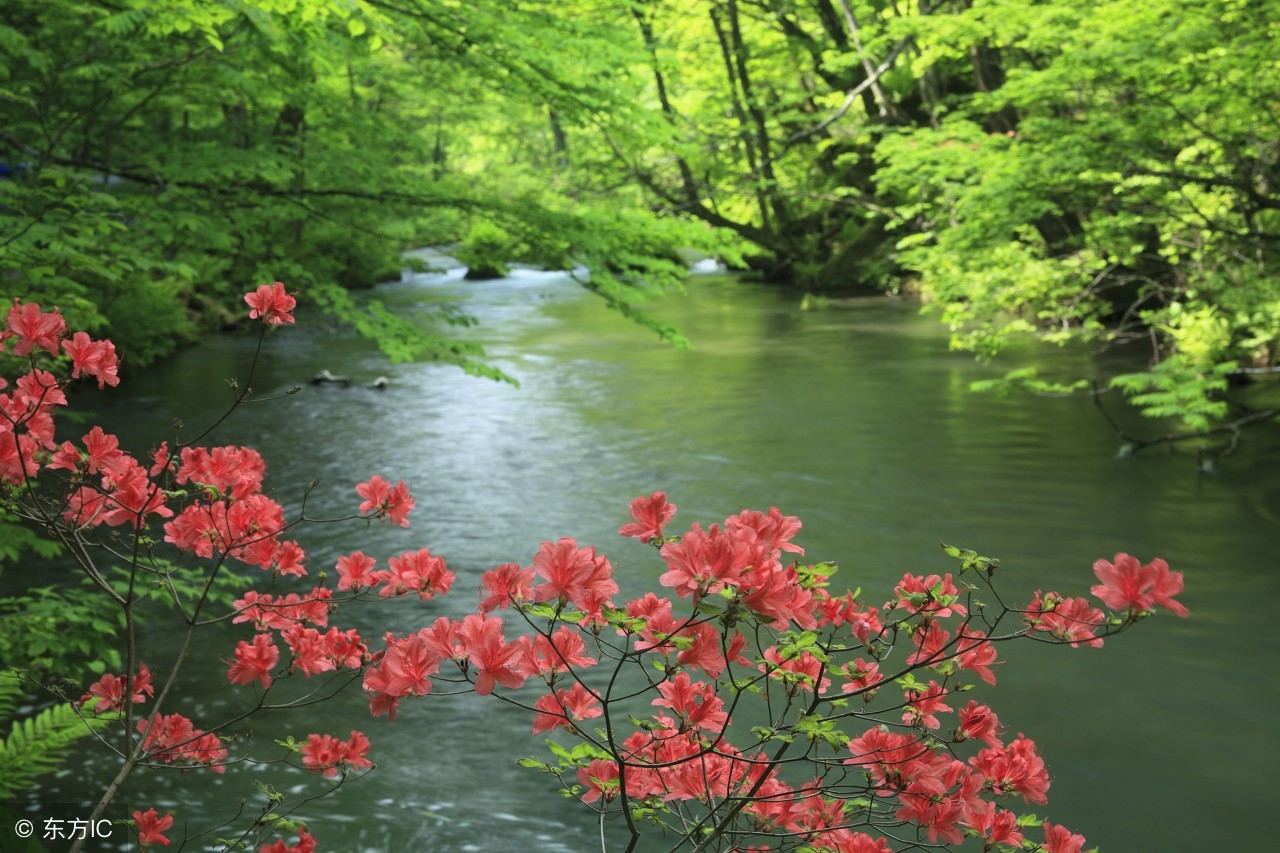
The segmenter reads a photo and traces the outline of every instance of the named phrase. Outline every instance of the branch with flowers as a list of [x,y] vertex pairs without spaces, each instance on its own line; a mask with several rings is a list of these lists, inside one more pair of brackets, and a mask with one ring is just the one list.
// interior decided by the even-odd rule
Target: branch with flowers
[[[312,733],[266,746],[268,757],[244,733],[253,714],[320,703],[359,681],[375,716],[394,720],[400,705],[444,685],[525,708],[534,735],[552,733],[549,756],[519,762],[551,778],[598,823],[602,849],[635,849],[646,836],[661,834],[673,850],[870,853],[957,845],[976,837],[985,849],[1080,853],[1084,838],[1024,810],[1047,803],[1049,772],[1032,739],[1009,734],[990,704],[962,694],[997,684],[998,648],[1025,641],[1096,647],[1163,608],[1183,617],[1182,576],[1158,558],[1146,564],[1124,553],[1096,563],[1090,599],[1042,590],[1022,606],[1004,601],[994,582],[999,561],[948,545],[944,552],[960,564],[953,573],[903,576],[883,603],[834,586],[836,565],[804,562],[799,520],[776,509],[745,512],[671,536],[676,507],[662,491],[634,500],[621,534],[651,544],[662,567],[657,590],[624,600],[608,557],[571,539],[544,542],[527,567],[511,562],[484,573],[475,611],[376,643],[333,622],[339,604],[448,595],[456,578],[443,559],[424,547],[380,560],[357,550],[338,558],[331,578],[309,587],[306,553],[293,534],[308,518],[305,501],[293,520],[263,486],[267,464],[252,448],[163,442],[142,463],[98,426],[74,440],[55,441],[55,417],[67,404],[64,385],[83,377],[113,386],[119,382],[114,346],[67,330],[60,313],[15,301],[0,339],[29,368],[10,385],[0,378],[0,502],[56,539],[121,620],[123,675],[105,674],[84,693],[83,715],[113,724],[98,739],[120,762],[99,803],[95,820],[139,768],[200,767],[217,774],[232,762],[301,764],[330,785],[295,804],[268,787],[268,803],[221,843],[226,850],[263,842],[274,831],[293,833],[259,847],[271,853],[316,850],[316,838],[290,814],[372,768],[367,734]],[[251,632],[224,653],[227,681],[244,690],[244,707],[227,719],[198,723],[184,715],[177,677],[201,630],[229,622]],[[406,526],[415,501],[406,485],[374,476],[354,488],[361,502],[350,517]],[[160,672],[139,644],[138,622],[162,599],[182,625],[179,654]],[[245,295],[262,334],[293,321],[294,299],[278,281]],[[170,843],[175,818],[151,810],[134,812],[132,824],[143,848]],[[310,688],[281,699],[278,683],[297,678]],[[230,408],[252,399],[247,381]]]

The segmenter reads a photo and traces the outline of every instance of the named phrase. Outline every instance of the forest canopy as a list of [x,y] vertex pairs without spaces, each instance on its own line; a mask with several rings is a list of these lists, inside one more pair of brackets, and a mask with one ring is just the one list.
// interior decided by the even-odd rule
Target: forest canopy
[[[1276,413],[1231,410],[1221,394],[1231,381],[1272,371],[1280,354],[1280,195],[1280,3],[1275,0],[518,0],[500,3],[415,0],[10,0],[0,14],[0,273],[9,292],[60,307],[74,323],[115,338],[130,365],[146,364],[202,329],[229,321],[228,307],[249,285],[278,279],[380,339],[394,357],[435,358],[495,376],[476,348],[450,339],[447,326],[467,318],[442,309],[429,337],[346,291],[398,276],[406,247],[454,244],[474,267],[526,262],[557,269],[590,268],[585,285],[668,338],[679,334],[636,308],[646,296],[681,284],[681,250],[692,247],[811,294],[917,292],[952,326],[954,345],[990,358],[1014,336],[1148,345],[1151,368],[1112,379],[1151,416],[1176,416],[1193,432]],[[1022,371],[1010,381],[1037,390],[1071,390]]]

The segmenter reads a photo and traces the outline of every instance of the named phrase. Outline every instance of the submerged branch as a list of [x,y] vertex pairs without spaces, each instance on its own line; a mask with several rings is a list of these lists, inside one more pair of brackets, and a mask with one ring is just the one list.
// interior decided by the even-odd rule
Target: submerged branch
[[1115,420],[1102,404],[1100,392],[1095,381],[1092,396],[1099,411],[1116,432],[1128,445],[1127,452],[1131,454],[1162,444],[1172,444],[1219,435],[1230,435],[1230,442],[1218,456],[1225,456],[1234,450],[1239,438],[1240,432],[1247,427],[1259,425],[1280,417],[1280,407],[1252,411],[1233,421],[1208,429],[1166,433],[1162,435],[1147,437],[1136,436],[1123,429]]

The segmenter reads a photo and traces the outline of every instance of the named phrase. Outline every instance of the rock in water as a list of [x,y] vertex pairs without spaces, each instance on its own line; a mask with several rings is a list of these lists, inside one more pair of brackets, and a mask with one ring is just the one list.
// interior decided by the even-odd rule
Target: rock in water
[[310,384],[315,385],[319,385],[329,383],[334,383],[346,387],[351,386],[351,378],[343,376],[335,376],[328,369],[323,369],[310,379]]

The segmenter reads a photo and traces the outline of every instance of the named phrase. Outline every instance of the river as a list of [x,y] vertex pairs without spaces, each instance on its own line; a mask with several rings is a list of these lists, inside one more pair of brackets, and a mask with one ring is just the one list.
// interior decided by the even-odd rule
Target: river
[[[410,482],[417,501],[411,529],[355,524],[312,527],[301,535],[314,573],[355,548],[381,557],[428,545],[459,573],[450,598],[340,614],[339,623],[404,631],[471,606],[481,572],[505,561],[528,563],[542,540],[570,535],[611,555],[627,592],[654,585],[661,568],[651,551],[616,536],[630,498],[662,488],[680,508],[677,527],[771,504],[801,518],[807,556],[838,561],[844,582],[881,601],[903,572],[953,571],[939,540],[1000,557],[1002,590],[1017,601],[1039,588],[1087,595],[1093,560],[1127,550],[1144,560],[1160,555],[1186,576],[1187,621],[1163,613],[1099,650],[1017,644],[1001,648],[1000,686],[979,691],[1010,726],[1034,739],[1051,767],[1050,806],[1039,811],[1111,852],[1264,849],[1275,832],[1260,809],[1274,789],[1280,641],[1263,602],[1280,599],[1280,437],[1258,430],[1210,476],[1198,472],[1194,452],[1157,450],[1117,459],[1118,440],[1088,400],[971,395],[968,383],[997,373],[948,348],[945,329],[910,303],[878,298],[807,313],[792,295],[723,275],[697,275],[687,290],[652,307],[695,342],[692,351],[675,351],[560,275],[523,270],[491,283],[465,283],[457,272],[409,276],[374,295],[408,319],[435,304],[458,304],[481,322],[459,333],[484,343],[492,362],[520,381],[519,389],[432,364],[388,365],[369,342],[312,315],[269,336],[255,388],[262,395],[305,384],[298,394],[241,408],[217,434],[218,443],[243,443],[262,450],[277,498],[296,507],[302,483],[318,479],[308,510],[339,515],[355,509],[354,484],[375,473]],[[432,697],[404,704],[396,723],[372,719],[358,690],[315,711],[261,718],[253,724],[260,749],[274,737],[360,728],[373,739],[377,772],[300,811],[325,850],[574,851],[591,850],[597,831],[589,813],[561,797],[549,778],[513,765],[517,756],[546,754],[523,712],[474,697]],[[253,345],[249,337],[225,336],[182,353],[91,403],[138,450],[172,434],[174,417],[194,428],[213,419],[230,393],[223,379],[244,376]],[[218,779],[206,772],[140,774],[127,796],[133,808],[170,809],[193,830],[231,816],[259,778],[293,794],[323,790],[317,776],[275,768],[237,767]],[[215,653],[191,662],[182,710],[200,722],[242,704]],[[1039,365],[1049,375],[1110,375],[1119,364],[1078,350],[1026,347],[1010,363]],[[91,759],[48,782],[40,797],[95,798],[111,767]],[[323,368],[357,377],[356,387],[306,386],[305,379]],[[384,392],[357,386],[381,374],[391,381]]]

